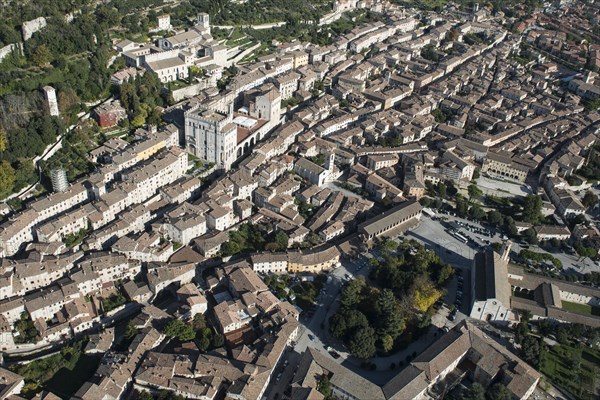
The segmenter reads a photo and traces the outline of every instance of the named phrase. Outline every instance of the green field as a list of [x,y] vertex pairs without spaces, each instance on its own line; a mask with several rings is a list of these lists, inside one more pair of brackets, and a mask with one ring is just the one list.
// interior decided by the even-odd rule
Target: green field
[[571,302],[566,301],[562,301],[562,309],[569,311],[583,314],[587,314],[596,316],[600,316],[600,307],[590,306],[590,305]]
[[552,382],[563,388],[573,394],[576,398],[584,400],[590,400],[599,398],[600,380],[600,355],[597,351],[587,348],[579,348],[561,345],[550,347],[550,350],[544,354],[541,370]]

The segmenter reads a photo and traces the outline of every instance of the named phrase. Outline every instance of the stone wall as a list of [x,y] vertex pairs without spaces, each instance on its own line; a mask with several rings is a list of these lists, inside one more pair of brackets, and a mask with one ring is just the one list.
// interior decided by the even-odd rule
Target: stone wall
[[47,25],[46,19],[43,17],[39,17],[37,18],[23,23],[22,28],[22,33],[24,42],[25,41],[29,40],[35,32],[37,32],[43,28]]
[[4,58],[5,58],[12,53],[14,49],[18,49],[19,53],[21,53],[21,44],[19,43],[13,43],[15,44],[10,44],[0,49],[0,62],[4,60]]

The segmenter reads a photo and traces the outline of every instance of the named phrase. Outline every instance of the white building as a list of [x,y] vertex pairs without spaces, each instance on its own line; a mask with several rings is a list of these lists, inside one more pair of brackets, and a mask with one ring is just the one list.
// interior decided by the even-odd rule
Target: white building
[[193,239],[206,233],[207,227],[206,218],[201,207],[185,202],[175,209],[167,213],[159,223],[153,224],[153,228],[165,234],[171,241],[186,245]]
[[220,169],[229,170],[236,157],[237,135],[237,130],[236,126],[232,121],[232,112],[225,113],[203,108],[197,108],[185,113],[185,139],[187,151],[197,157],[207,162],[216,164]]
[[255,272],[267,274],[272,273],[284,273],[287,271],[288,261],[288,257],[287,253],[262,253],[260,254],[256,254],[251,256],[251,260],[252,268]]

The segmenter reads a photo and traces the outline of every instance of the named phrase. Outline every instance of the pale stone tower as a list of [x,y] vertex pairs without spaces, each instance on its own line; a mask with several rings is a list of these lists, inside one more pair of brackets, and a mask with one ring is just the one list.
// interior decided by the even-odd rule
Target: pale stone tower
[[44,86],[42,89],[44,92],[48,109],[51,116],[59,116],[59,111],[57,99],[56,94],[56,92],[54,88],[50,86]]
[[169,30],[171,29],[170,16],[169,14],[165,14],[157,17],[158,27],[159,30],[165,30],[163,31]]
[[210,33],[210,19],[209,14],[205,13],[199,13],[197,16],[197,26],[201,27],[206,33]]

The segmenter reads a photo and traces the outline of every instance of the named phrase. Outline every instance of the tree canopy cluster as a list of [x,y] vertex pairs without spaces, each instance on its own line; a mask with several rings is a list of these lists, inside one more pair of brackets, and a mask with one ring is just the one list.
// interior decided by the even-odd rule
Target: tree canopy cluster
[[62,148],[46,161],[41,162],[41,166],[42,172],[48,181],[50,178],[50,172],[55,169],[64,169],[67,175],[67,179],[71,181],[92,171],[93,165],[88,159],[89,151],[97,147],[106,138],[101,133],[99,128],[95,122],[90,120],[88,124],[83,124],[72,130],[63,138],[63,144]]
[[200,350],[205,351],[211,348],[223,346],[224,342],[224,337],[213,329],[206,320],[203,314],[196,314],[190,324],[178,318],[173,319],[167,323],[163,329],[163,333],[167,336],[177,339],[182,342],[186,342],[194,340]]
[[230,256],[234,254],[268,250],[269,251],[282,251],[288,248],[288,234],[280,230],[275,230],[270,225],[258,224],[256,225],[247,223],[239,226],[238,230],[229,232],[229,240],[222,245],[221,252],[223,256]]
[[242,3],[242,4],[225,0],[212,0],[208,1],[198,0],[191,0],[190,3],[195,10],[209,13],[214,22],[218,24],[230,25],[241,24],[257,24],[282,21],[313,21],[317,20],[326,13],[332,11],[331,2],[324,0],[313,0],[309,2],[301,0],[258,0]]
[[429,324],[428,312],[442,294],[441,288],[453,272],[451,267],[442,263],[436,255],[426,250],[415,241],[406,241],[398,245],[395,241],[387,240],[379,244],[378,248],[382,256],[382,261],[372,261],[373,268],[368,286],[363,279],[354,279],[349,281],[342,291],[341,306],[330,320],[330,331],[334,336],[343,340],[354,356],[363,359],[371,358],[378,350],[382,353],[388,353],[398,347],[401,335],[409,328],[411,332],[419,328],[423,328]]
[[131,82],[125,83],[118,87],[118,97],[123,107],[128,113],[130,125],[134,127],[140,127],[146,124],[160,125],[161,121],[161,115],[157,108],[169,105],[173,103],[173,99],[168,92],[162,90],[162,84],[156,74],[147,72],[142,76],[138,76]]
[[15,330],[20,334],[14,338],[15,343],[19,344],[30,343],[37,343],[40,337],[38,331],[33,323],[29,314],[24,311],[21,315],[19,320],[15,324]]
[[9,130],[7,134],[0,130],[0,198],[3,198],[25,187],[35,181],[35,173],[32,158],[42,153],[48,144],[54,142],[57,136],[61,134],[65,128],[61,119],[54,117],[43,116],[28,121],[26,127],[19,127]]

